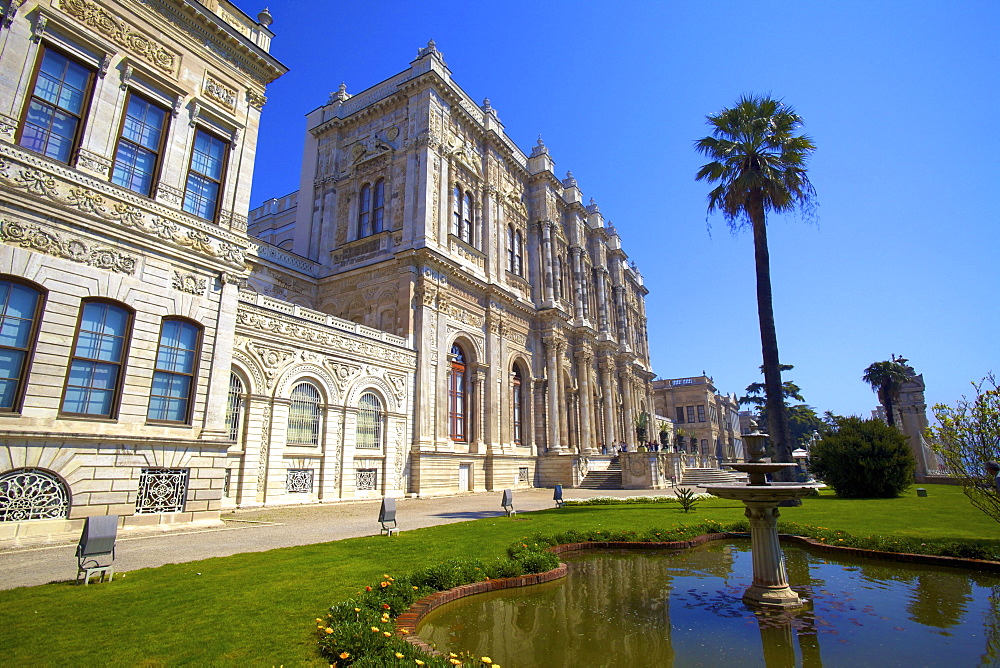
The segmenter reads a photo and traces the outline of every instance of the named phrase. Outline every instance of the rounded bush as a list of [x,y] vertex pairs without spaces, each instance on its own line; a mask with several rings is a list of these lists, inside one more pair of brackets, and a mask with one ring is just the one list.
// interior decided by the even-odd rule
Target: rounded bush
[[815,475],[833,488],[838,496],[846,498],[895,498],[914,483],[915,461],[905,434],[877,419],[864,420],[857,417],[838,417],[834,429],[813,446],[810,458],[810,467]]

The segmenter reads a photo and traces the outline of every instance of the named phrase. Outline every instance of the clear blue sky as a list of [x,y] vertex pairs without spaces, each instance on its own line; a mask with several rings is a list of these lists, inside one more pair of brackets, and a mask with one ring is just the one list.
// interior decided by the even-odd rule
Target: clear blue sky
[[[730,235],[722,218],[705,219],[707,186],[692,178],[704,160],[693,150],[693,140],[708,133],[705,116],[733,103],[743,92],[770,93],[795,107],[818,147],[809,166],[819,203],[819,221],[811,226],[792,218],[770,218],[769,227],[775,314],[782,362],[796,365],[788,375],[818,411],[867,415],[878,401],[860,377],[866,365],[901,353],[926,377],[928,403],[953,402],[970,389],[969,382],[1000,368],[997,264],[1000,181],[1000,136],[993,121],[1000,108],[1000,1],[946,2],[564,2],[367,2],[266,0],[274,17],[272,53],[292,70],[268,88],[258,148],[252,205],[297,189],[305,113],[321,105],[343,80],[354,94],[405,69],[420,47],[433,37],[458,82],[476,101],[488,97],[513,140],[527,152],[541,133],[562,177],[568,169],[614,224],[645,278],[653,368],[662,377],[711,374],[722,392],[739,392],[762,377],[750,234]],[[237,0],[251,16],[262,9]]]

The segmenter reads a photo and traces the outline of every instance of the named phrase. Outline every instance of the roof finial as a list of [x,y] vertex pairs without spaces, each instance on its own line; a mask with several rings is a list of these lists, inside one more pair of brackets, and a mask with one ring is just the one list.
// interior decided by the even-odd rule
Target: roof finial
[[269,11],[269,7],[265,7],[257,16],[257,20],[260,25],[266,28],[270,26],[273,22],[273,18]]
[[330,94],[328,104],[331,104],[335,102],[344,102],[352,96],[347,93],[346,83],[342,82],[339,86],[337,91]]

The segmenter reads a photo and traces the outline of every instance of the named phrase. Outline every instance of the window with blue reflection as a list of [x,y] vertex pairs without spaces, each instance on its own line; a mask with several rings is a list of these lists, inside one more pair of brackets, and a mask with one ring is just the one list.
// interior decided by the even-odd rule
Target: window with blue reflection
[[79,325],[68,374],[62,407],[62,413],[112,418],[115,411],[122,380],[126,348],[131,325],[131,313],[127,309],[108,302],[89,301],[83,304]]
[[162,324],[147,416],[149,420],[176,422],[188,422],[190,415],[201,328],[193,323],[176,319],[165,319]]

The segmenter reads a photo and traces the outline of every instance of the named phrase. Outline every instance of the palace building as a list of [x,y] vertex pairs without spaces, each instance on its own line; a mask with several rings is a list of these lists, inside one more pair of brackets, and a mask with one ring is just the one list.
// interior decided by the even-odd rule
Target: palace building
[[[130,525],[218,520],[223,508],[582,483],[588,473],[610,469],[616,445],[638,446],[636,428],[655,414],[642,277],[592,199],[588,204],[572,174],[557,178],[554,159],[541,141],[526,154],[511,141],[489,100],[477,105],[456,83],[433,41],[400,73],[352,96],[343,86],[309,115],[299,189],[249,211],[250,185],[266,85],[287,71],[269,52],[271,15],[248,16],[227,0],[31,0],[5,2],[0,30],[0,540],[76,529],[86,515],[114,514]],[[679,469],[656,455],[631,461],[623,476],[636,485],[659,486]]]

